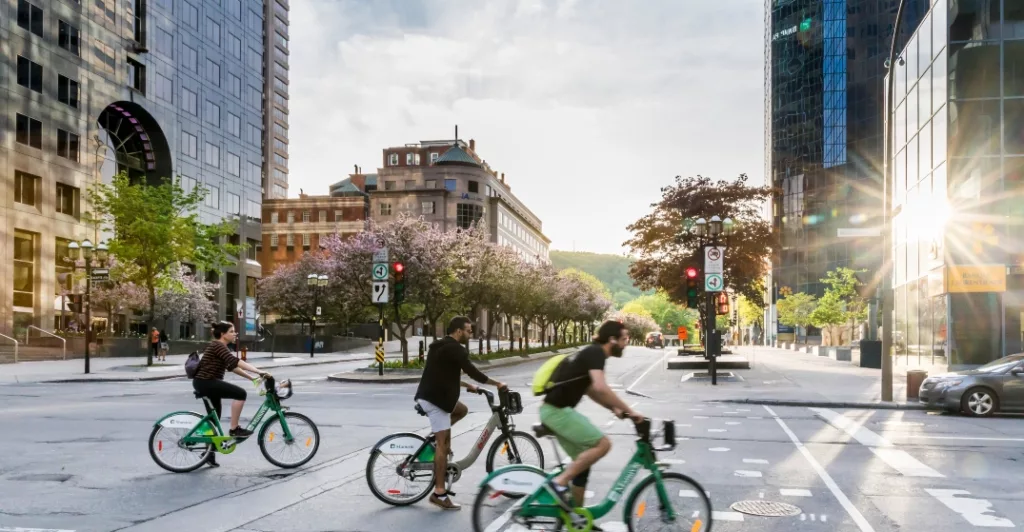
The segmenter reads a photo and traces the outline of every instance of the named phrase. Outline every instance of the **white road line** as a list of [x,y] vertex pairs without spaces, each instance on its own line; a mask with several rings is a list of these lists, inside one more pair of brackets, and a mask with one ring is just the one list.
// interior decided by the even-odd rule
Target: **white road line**
[[680,382],[686,382],[691,379],[694,375],[693,371],[688,373],[682,376]]
[[987,514],[993,511],[991,502],[987,500],[962,497],[956,495],[970,495],[970,492],[963,490],[931,489],[924,490],[952,510],[958,513],[972,525],[980,527],[998,527],[1011,528],[1015,527],[1013,522],[1007,519]]
[[723,447],[722,447],[712,447],[714,448],[709,448],[709,451],[714,452],[727,452],[731,449]]
[[734,426],[736,425],[740,425],[740,422],[732,421],[730,422],[725,422],[726,425]]
[[[697,498],[698,496],[697,491],[693,490],[684,489],[679,491],[679,497],[684,498]],[[705,491],[706,496],[710,497],[710,491]]]
[[769,463],[768,460],[762,459],[756,459],[744,458],[742,463],[753,464],[766,465]]
[[811,497],[813,493],[809,490],[803,489],[780,489],[780,496],[805,497]]
[[734,476],[745,478],[761,478],[763,475],[761,471],[745,470],[737,470],[734,472]]
[[870,524],[842,491],[828,473],[778,415],[769,406],[764,406],[765,410],[773,417],[822,480],[855,523],[862,532],[874,532],[874,528]]
[[1012,438],[990,437],[951,436],[910,435],[902,435],[899,437],[924,439],[947,440],[959,440],[982,441],[995,441],[1018,442],[1024,442],[1024,438]]
[[741,513],[729,511],[712,511],[712,521],[733,521],[740,522],[744,521],[744,517]]
[[814,412],[834,426],[842,430],[862,444],[866,446],[881,460],[905,476],[912,477],[944,478],[944,475],[921,462],[905,451],[893,448],[893,444],[888,440],[847,417],[832,410],[824,408],[810,408]]
[[703,411],[703,408],[691,408],[687,410],[695,412],[698,411]]
[[628,385],[627,390],[631,390],[651,371],[660,364],[664,363],[664,362],[668,355],[667,351],[660,360],[656,361],[639,377],[629,386]]
[[726,429],[707,429],[708,432],[715,433],[721,433],[726,432]]
[[756,419],[754,420],[764,419],[760,416],[748,416],[747,419]]
[[699,416],[695,415],[694,417],[693,415],[693,419],[710,419],[706,416]]

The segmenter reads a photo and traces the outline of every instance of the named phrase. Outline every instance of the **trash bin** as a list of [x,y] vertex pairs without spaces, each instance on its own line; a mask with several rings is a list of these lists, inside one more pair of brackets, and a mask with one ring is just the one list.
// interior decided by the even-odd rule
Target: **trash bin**
[[906,392],[908,400],[918,399],[919,392],[921,385],[927,376],[927,372],[922,370],[908,370],[906,375],[907,387]]
[[879,369],[881,368],[881,342],[876,340],[861,340],[860,345],[861,354],[860,359],[860,367]]

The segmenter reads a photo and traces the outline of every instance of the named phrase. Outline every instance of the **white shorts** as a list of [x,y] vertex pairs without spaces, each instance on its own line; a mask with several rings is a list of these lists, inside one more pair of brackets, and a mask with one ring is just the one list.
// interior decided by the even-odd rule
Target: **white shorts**
[[418,399],[417,402],[426,413],[430,423],[432,432],[436,434],[441,431],[448,430],[451,428],[451,414],[446,412],[437,406],[423,399]]

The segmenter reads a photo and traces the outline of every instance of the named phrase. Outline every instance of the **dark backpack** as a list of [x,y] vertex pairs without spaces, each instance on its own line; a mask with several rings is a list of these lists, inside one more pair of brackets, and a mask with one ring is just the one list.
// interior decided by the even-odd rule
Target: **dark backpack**
[[194,352],[190,353],[185,363],[185,371],[188,378],[194,378],[198,370],[200,361],[200,354],[196,351],[192,351]]

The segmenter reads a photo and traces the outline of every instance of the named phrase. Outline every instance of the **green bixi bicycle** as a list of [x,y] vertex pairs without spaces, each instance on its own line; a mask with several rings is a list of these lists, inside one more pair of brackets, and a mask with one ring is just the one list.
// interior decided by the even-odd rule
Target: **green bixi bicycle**
[[[607,495],[595,505],[577,508],[571,513],[564,511],[548,483],[565,468],[560,466],[550,473],[529,465],[510,465],[497,470],[484,479],[473,506],[473,524],[475,532],[492,532],[516,530],[535,530],[579,532],[591,532],[595,521],[609,514],[642,467],[651,473],[637,484],[630,493],[624,507],[624,520],[630,532],[653,530],[677,530],[689,532],[710,532],[712,524],[711,504],[703,488],[695,481],[680,473],[666,471],[669,466],[657,461],[655,451],[669,451],[675,448],[675,429],[673,421],[665,420],[662,424],[665,445],[657,448],[652,444],[651,430],[652,421],[647,418],[636,424],[636,451]],[[537,436],[553,438],[553,433],[544,425],[536,424],[532,427]],[[557,445],[552,444],[558,457]]]
[[[156,422],[149,438],[149,448],[152,459],[161,467],[172,472],[182,473],[196,470],[206,462],[212,453],[231,454],[245,439],[227,435],[209,399],[196,392],[195,397],[203,400],[207,412],[205,416],[189,411],[178,411],[167,415]],[[283,468],[295,468],[307,463],[317,452],[320,441],[318,429],[312,420],[301,414],[290,412],[280,403],[293,395],[293,388],[289,380],[282,381],[280,388],[286,393],[281,394],[272,376],[262,378],[264,389],[260,394],[266,396],[264,401],[246,428],[253,432],[263,423],[258,432],[259,449],[270,463]],[[272,415],[264,423],[264,417],[272,411]],[[283,451],[281,458],[276,455],[278,450]]]

